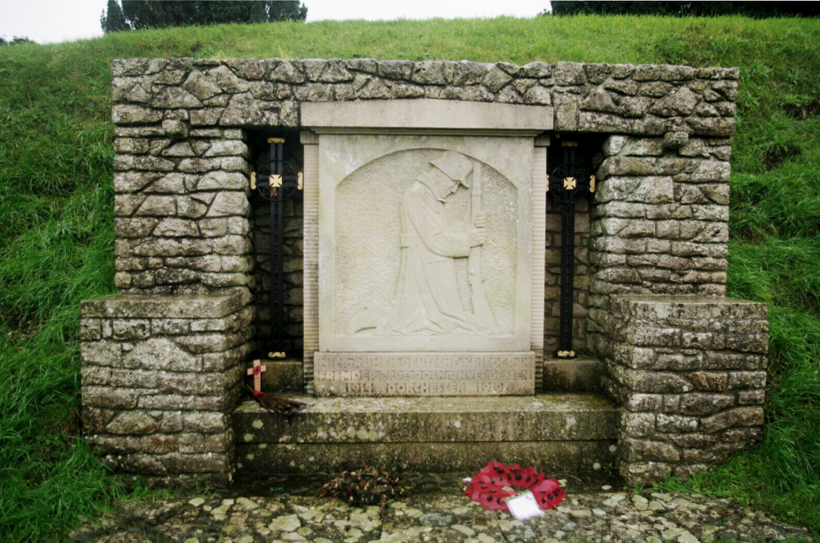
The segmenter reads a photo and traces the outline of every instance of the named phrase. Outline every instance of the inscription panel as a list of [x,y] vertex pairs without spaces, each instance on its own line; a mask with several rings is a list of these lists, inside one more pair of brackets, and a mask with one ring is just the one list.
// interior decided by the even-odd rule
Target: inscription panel
[[528,395],[534,393],[535,354],[531,352],[495,353],[364,353],[316,352],[315,357],[315,391],[317,395],[334,396],[441,396]]

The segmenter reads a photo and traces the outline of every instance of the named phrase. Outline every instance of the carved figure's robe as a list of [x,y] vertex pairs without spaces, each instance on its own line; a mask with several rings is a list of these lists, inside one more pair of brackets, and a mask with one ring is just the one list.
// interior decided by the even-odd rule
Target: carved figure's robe
[[401,231],[401,259],[399,275],[393,300],[389,306],[372,302],[363,313],[353,319],[348,328],[349,335],[361,330],[375,328],[376,335],[435,335],[446,334],[473,335],[490,332],[488,328],[477,321],[473,314],[463,309],[459,295],[454,258],[468,257],[471,250],[469,236],[466,232],[456,232],[451,229],[442,201],[437,198],[432,188],[433,182],[427,173],[422,173],[402,197],[400,209]]

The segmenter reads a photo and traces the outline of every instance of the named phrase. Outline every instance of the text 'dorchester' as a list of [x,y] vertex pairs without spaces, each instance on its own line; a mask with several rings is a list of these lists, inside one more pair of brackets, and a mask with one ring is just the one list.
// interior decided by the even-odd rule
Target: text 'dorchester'
[[412,353],[350,353],[320,352],[315,354],[315,392],[322,395],[359,396],[418,396],[481,395],[524,395],[534,393],[534,379],[535,355],[530,352],[502,353]]

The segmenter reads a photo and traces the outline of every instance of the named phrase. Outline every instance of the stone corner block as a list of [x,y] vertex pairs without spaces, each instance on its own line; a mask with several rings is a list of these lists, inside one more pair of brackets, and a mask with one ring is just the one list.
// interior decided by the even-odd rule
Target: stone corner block
[[119,294],[80,302],[82,318],[131,318],[135,319],[154,318],[199,319],[220,318],[237,311],[242,307],[242,296],[238,294],[216,295],[201,294],[181,295],[125,294]]

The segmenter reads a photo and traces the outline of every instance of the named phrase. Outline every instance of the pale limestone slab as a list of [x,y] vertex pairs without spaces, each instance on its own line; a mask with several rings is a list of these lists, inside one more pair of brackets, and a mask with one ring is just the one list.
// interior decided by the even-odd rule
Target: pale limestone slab
[[317,352],[314,358],[315,394],[325,396],[436,396],[529,395],[534,394],[535,352],[495,352],[475,353],[451,352],[429,353],[363,353]]
[[411,99],[407,100],[379,100],[340,102],[307,102],[302,104],[301,125],[317,130],[326,129],[359,129],[444,130],[448,131],[461,130],[518,131],[527,130],[537,132],[553,129],[553,107],[542,106],[473,102],[462,102],[450,100]]
[[[320,134],[319,141],[319,321],[320,351],[377,352],[518,352],[531,350],[533,268],[533,183],[537,159],[544,149],[536,150],[530,137],[409,136]],[[411,257],[424,270],[422,282],[449,285],[443,291],[438,284],[430,292],[410,293],[411,301],[401,297],[408,284],[407,246],[422,234],[428,220],[410,229],[408,196],[426,190],[418,181],[433,169],[431,164],[456,154],[468,167],[464,186],[454,192],[428,198],[433,220],[444,221],[433,228],[433,236],[465,235],[473,225],[471,217],[473,175],[479,175],[481,188],[480,204],[486,218],[487,239],[478,252],[484,295],[494,324],[485,330],[480,325],[457,328],[429,326],[391,326],[386,330],[358,325],[380,311],[392,318],[399,303],[430,304],[421,298],[434,298],[432,303],[458,321],[471,321],[477,304],[474,288],[468,277],[469,261],[463,248],[448,255],[432,254]],[[419,283],[418,273],[412,283]]]

